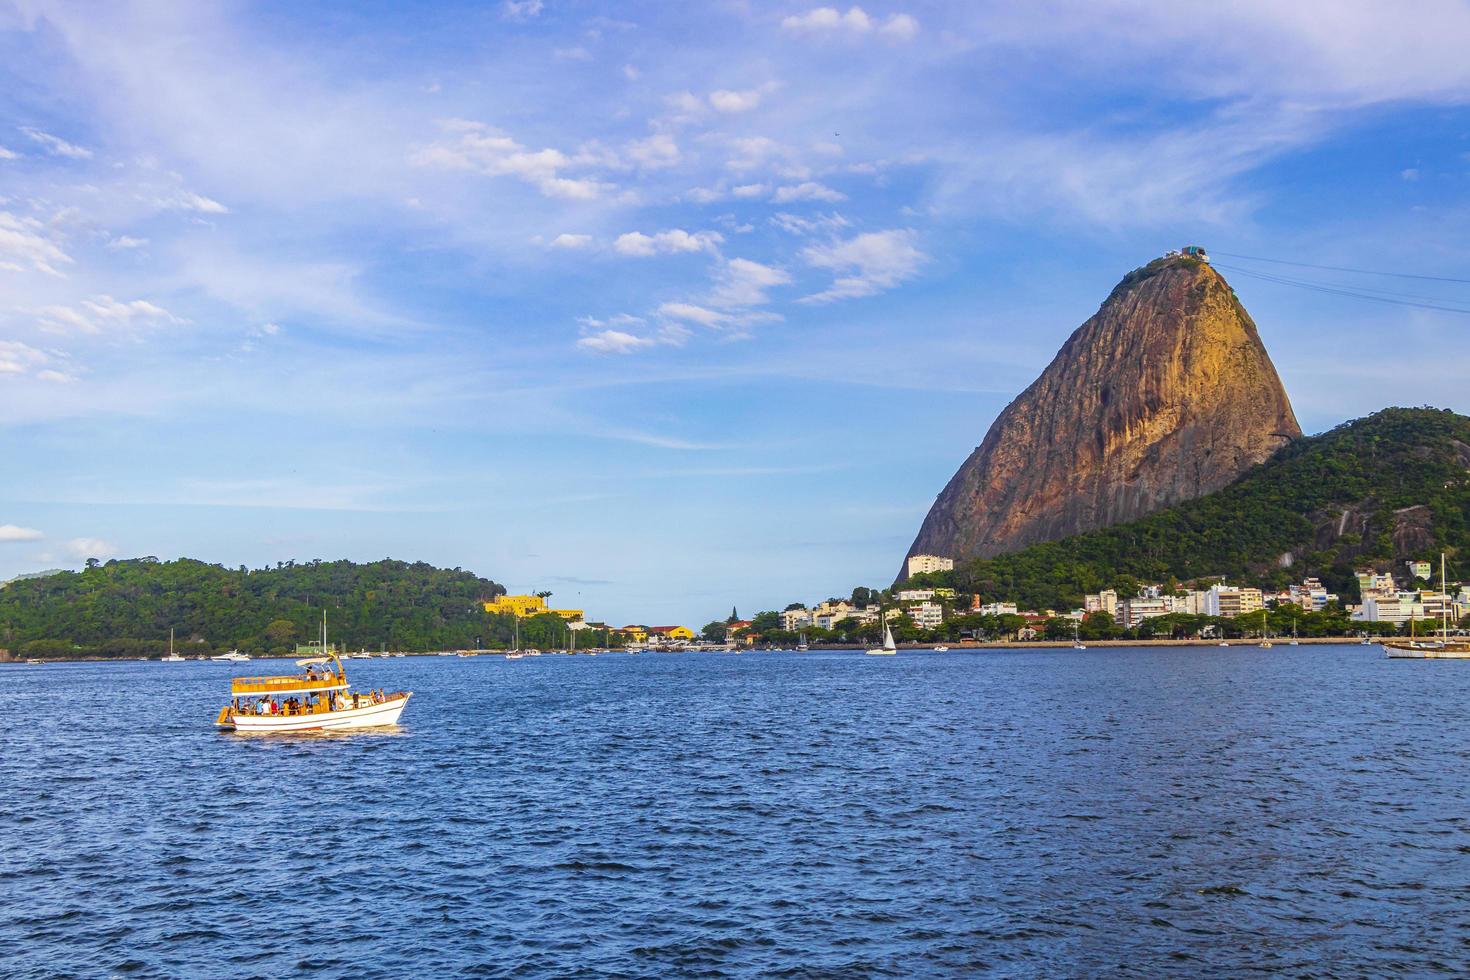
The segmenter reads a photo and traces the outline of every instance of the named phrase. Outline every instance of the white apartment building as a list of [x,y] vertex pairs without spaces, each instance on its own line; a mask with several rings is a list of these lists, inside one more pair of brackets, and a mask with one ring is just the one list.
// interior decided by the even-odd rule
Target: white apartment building
[[1115,618],[1120,625],[1130,629],[1139,625],[1145,619],[1167,615],[1175,611],[1173,607],[1173,597],[1167,596],[1152,597],[1140,596],[1127,599],[1119,604]]
[[1362,603],[1352,614],[1351,618],[1358,621],[1400,624],[1409,620],[1413,613],[1413,603],[1409,601],[1402,601],[1397,593],[1390,595],[1371,595],[1365,596]]
[[905,611],[918,627],[926,629],[934,629],[943,623],[943,608],[940,604],[927,601],[908,606]]
[[898,591],[897,596],[898,600],[902,602],[921,602],[930,601],[935,598],[938,590],[934,589],[906,589]]
[[1018,606],[1012,602],[995,602],[982,605],[976,611],[982,615],[998,616],[1003,615],[1019,615]]
[[911,577],[917,574],[942,571],[951,571],[954,567],[954,562],[952,558],[921,554],[910,556],[907,560],[907,576]]

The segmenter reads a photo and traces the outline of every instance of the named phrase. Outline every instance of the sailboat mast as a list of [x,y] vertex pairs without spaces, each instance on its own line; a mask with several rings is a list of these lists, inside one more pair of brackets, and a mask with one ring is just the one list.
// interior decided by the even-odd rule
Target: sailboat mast
[[1448,613],[1447,584],[1445,560],[1445,553],[1441,552],[1441,601],[1442,623],[1442,638],[1448,640]]

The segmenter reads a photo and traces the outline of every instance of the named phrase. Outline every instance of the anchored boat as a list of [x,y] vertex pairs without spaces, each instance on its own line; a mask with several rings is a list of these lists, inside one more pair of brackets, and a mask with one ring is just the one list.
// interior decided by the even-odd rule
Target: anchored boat
[[1442,626],[1437,639],[1420,639],[1412,633],[1414,626],[1411,616],[1411,636],[1407,639],[1383,639],[1380,643],[1387,657],[1393,659],[1470,659],[1470,639],[1462,636],[1452,636],[1449,625],[1449,602],[1446,583],[1445,556],[1441,553],[1441,588],[1440,599]]

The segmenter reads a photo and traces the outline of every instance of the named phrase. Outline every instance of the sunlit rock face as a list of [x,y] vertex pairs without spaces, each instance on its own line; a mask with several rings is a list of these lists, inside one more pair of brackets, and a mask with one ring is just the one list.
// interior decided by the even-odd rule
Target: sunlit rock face
[[984,439],[942,491],[927,516],[908,554],[942,554],[959,559],[998,554],[1141,517],[1163,507],[1219,490],[1301,433],[1288,399],[1253,322],[1221,275],[1205,262],[1175,257],[1158,260],[1124,278],[1096,313],[1072,334],[1046,370],[995,419]]

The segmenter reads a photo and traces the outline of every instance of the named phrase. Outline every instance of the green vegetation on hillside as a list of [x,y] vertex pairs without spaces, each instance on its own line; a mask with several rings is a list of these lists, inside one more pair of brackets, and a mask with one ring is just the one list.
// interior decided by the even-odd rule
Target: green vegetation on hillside
[[[419,651],[475,646],[477,636],[485,646],[508,644],[514,626],[511,617],[485,615],[481,602],[505,591],[501,585],[463,570],[390,560],[360,564],[347,561],[288,562],[264,569],[229,568],[188,559],[166,562],[145,558],[88,564],[87,569],[15,581],[0,589],[0,644],[19,656],[157,656],[165,646],[170,627],[176,628],[178,651],[190,655],[237,648],[250,653],[290,653],[296,644],[318,637],[323,607],[327,610],[330,641],[355,648]],[[565,624],[553,615],[522,622],[522,636],[527,644],[549,645],[557,632],[565,644]]]
[[[1442,410],[1393,408],[1292,443],[1227,488],[1136,521],[991,558],[972,560],[943,575],[924,578],[987,597],[1015,601],[1023,608],[1075,609],[1084,594],[1114,587],[1122,595],[1134,595],[1139,583],[1181,583],[1223,575],[1233,583],[1278,588],[1311,574],[1348,601],[1357,601],[1354,567],[1389,568],[1396,559],[1470,552],[1470,419]],[[1416,525],[1399,510],[1426,507],[1428,519]]]

